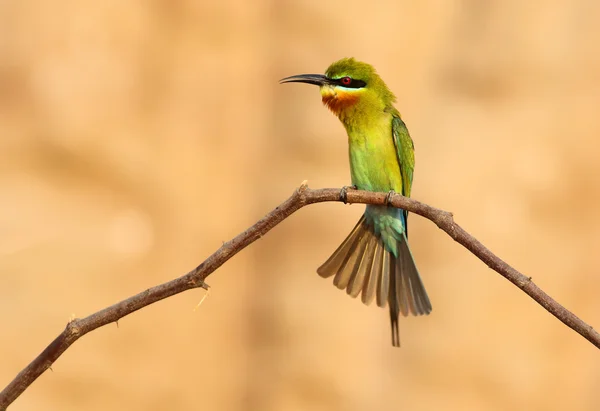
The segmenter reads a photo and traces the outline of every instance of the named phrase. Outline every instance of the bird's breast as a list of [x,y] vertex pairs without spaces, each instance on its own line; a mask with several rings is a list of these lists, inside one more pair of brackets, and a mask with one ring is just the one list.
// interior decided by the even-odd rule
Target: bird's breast
[[396,150],[393,140],[391,128],[391,120],[383,119],[370,127],[357,130],[348,130],[349,153],[352,183],[360,189],[375,191],[385,191],[394,190],[402,193],[402,182]]

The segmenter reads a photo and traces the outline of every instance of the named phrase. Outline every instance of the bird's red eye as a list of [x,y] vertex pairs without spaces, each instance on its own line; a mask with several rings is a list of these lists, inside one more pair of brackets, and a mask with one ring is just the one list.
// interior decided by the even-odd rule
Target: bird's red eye
[[341,84],[347,86],[351,84],[352,83],[352,79],[351,78],[346,76],[346,77],[341,78]]

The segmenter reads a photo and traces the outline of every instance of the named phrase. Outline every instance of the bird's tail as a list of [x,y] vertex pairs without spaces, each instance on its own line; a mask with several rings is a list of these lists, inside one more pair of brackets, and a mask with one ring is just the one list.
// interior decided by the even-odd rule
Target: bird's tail
[[389,304],[392,330],[392,346],[400,346],[398,322],[399,313],[406,316],[410,313],[414,315],[430,314],[432,307],[422,281],[416,267],[407,242],[406,236],[402,233],[401,240],[397,240],[397,257],[385,247],[381,239],[376,235],[372,226],[367,223],[364,214],[350,234],[326,262],[316,270],[321,277],[327,278],[335,275],[333,283],[340,289],[346,289],[347,293],[354,298],[361,294],[361,301],[368,305],[375,299],[379,308]]

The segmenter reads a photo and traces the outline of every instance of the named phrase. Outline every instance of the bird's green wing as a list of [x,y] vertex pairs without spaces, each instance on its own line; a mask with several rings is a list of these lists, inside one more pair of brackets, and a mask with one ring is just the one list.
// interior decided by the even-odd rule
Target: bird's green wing
[[[402,179],[402,195],[410,198],[413,176],[413,172],[415,163],[414,154],[414,145],[406,126],[400,117],[400,114],[394,109],[392,112],[393,117],[392,122],[392,133],[395,146]],[[403,210],[403,222],[406,236],[408,237],[408,229],[407,224],[408,214],[407,210]]]
[[413,172],[415,163],[414,154],[414,145],[405,124],[397,113],[393,113],[392,128],[392,133],[394,142],[396,149],[398,161],[402,178],[402,195],[410,198],[413,176]]

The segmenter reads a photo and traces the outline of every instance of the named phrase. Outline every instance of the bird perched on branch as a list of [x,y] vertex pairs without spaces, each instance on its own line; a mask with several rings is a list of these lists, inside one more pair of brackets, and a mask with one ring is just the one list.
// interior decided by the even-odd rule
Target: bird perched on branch
[[[344,58],[330,65],[325,74],[305,74],[282,78],[281,83],[300,82],[319,86],[323,102],[341,121],[347,131],[352,185],[357,189],[380,192],[397,192],[405,196],[410,196],[415,161],[413,142],[399,112],[393,106],[395,97],[371,65],[351,58]],[[429,314],[432,307],[408,245],[407,222],[408,212],[389,206],[367,205],[365,212],[349,235],[333,254],[316,272],[324,278],[334,276],[334,284],[354,298],[361,294],[362,303],[370,304],[374,299],[379,307],[389,306],[392,331],[392,346],[400,346],[398,321],[400,312],[403,316]]]

